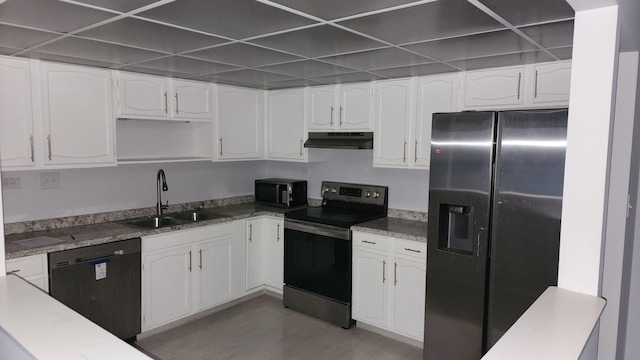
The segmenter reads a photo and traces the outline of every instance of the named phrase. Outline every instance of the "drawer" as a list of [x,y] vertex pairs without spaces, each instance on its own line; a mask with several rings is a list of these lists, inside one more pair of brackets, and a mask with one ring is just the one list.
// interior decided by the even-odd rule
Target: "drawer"
[[389,238],[385,236],[365,233],[357,232],[353,232],[353,245],[362,248],[373,249],[383,251],[389,251]]
[[6,265],[7,269],[7,273],[14,272],[21,277],[25,278],[29,276],[47,274],[47,265],[46,254],[39,254],[41,255],[36,255],[13,259],[7,260]]
[[426,262],[426,243],[419,242],[410,240],[396,239],[395,242],[395,255],[402,255],[416,258],[420,258]]

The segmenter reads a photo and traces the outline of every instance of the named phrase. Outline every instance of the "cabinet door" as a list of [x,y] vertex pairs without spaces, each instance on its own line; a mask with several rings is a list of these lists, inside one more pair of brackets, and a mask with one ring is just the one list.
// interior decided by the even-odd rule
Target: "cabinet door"
[[534,94],[533,103],[564,102],[568,104],[570,88],[571,68],[571,62],[563,62],[547,64],[535,65],[534,68],[535,73]]
[[440,112],[448,112],[455,111],[455,103],[457,95],[458,85],[458,74],[422,77],[418,81],[418,110],[414,128],[413,155],[413,159],[414,165],[422,167],[428,168],[430,164],[430,148],[432,120],[433,113]]
[[412,261],[399,258],[395,258],[394,267],[394,278],[392,279],[394,283],[393,330],[397,332],[419,340],[423,340],[426,279],[426,264],[423,262]]
[[212,108],[211,85],[206,83],[180,80],[172,80],[173,110],[173,117],[177,119],[212,119]]
[[394,280],[388,278],[389,257],[387,256],[354,249],[353,254],[353,284],[352,303],[353,318],[360,321],[385,328],[389,328],[389,281]]
[[145,116],[159,118],[163,118],[168,117],[170,111],[169,107],[168,78],[134,74],[123,72],[119,74],[119,86],[118,115],[123,117],[130,116]]
[[310,131],[317,130],[334,130],[338,121],[337,116],[338,116],[336,106],[337,101],[336,96],[336,87],[332,85],[330,86],[309,87],[309,121],[308,128]]
[[27,60],[0,58],[0,119],[0,163],[3,168],[13,166],[34,166],[33,122],[31,88],[30,62]]
[[144,300],[144,311],[143,326],[145,330],[179,319],[190,314],[192,310],[192,253],[191,246],[180,246],[150,253],[143,256]]
[[466,108],[473,107],[513,105],[522,105],[524,102],[524,75],[525,67],[517,67],[495,70],[466,72],[465,81],[464,105]]
[[284,282],[283,278],[284,266],[284,248],[283,244],[284,228],[282,219],[265,219],[265,229],[264,236],[266,251],[265,250],[266,270],[266,285],[280,292],[282,291]]
[[259,159],[262,154],[261,150],[263,145],[262,134],[263,92],[258,90],[242,89],[233,87],[219,86],[218,91],[217,114],[217,128],[218,134],[217,159]]
[[265,284],[264,271],[264,267],[265,263],[264,259],[263,238],[261,234],[263,230],[263,219],[254,219],[246,221],[246,290],[250,290],[256,288]]
[[362,130],[369,131],[373,130],[373,123],[371,115],[371,98],[372,96],[371,83],[356,84],[341,85],[339,93],[340,95],[340,103],[338,111],[338,118],[340,130]]
[[48,279],[47,254],[40,254],[20,258],[10,259],[6,261],[6,274],[13,273],[19,276],[48,293],[49,292]]
[[376,83],[375,117],[376,125],[374,147],[374,165],[409,166],[409,129],[413,120],[415,103],[413,96],[415,83],[409,79],[383,81]]
[[111,76],[110,71],[74,66],[42,62],[42,95],[45,160],[45,164],[88,164],[111,163],[115,162],[114,143],[114,119],[112,115]]
[[233,284],[234,234],[224,234],[197,244],[194,259],[194,272],[197,265],[199,292],[198,301],[198,310],[202,310],[225,302],[233,298]]
[[268,144],[267,157],[271,159],[305,160],[307,151],[303,147],[304,141],[306,137],[305,124],[305,89],[292,89],[288,90],[269,91],[268,95],[267,106],[269,126],[268,131]]

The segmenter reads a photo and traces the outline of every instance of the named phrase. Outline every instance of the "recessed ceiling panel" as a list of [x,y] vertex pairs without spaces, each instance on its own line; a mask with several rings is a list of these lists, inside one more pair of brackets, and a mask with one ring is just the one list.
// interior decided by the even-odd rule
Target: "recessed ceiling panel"
[[510,30],[503,30],[501,31],[491,32],[481,34],[413,44],[404,46],[405,47],[412,50],[440,60],[462,59],[492,55],[528,51],[537,49],[537,47],[514,32]]
[[56,34],[23,28],[4,25],[0,24],[0,46],[25,49],[30,47],[58,37]]
[[304,60],[306,61],[301,61],[282,64],[263,67],[258,69],[292,76],[306,78],[352,72],[355,70],[335,65],[329,64],[311,60]]
[[400,67],[385,69],[378,70],[374,70],[375,73],[386,77],[393,78],[427,75],[440,73],[455,72],[459,70],[443,63],[434,63],[430,64]]
[[368,49],[377,48],[385,46],[384,44],[329,25],[315,27],[257,39],[250,42],[310,57],[316,57],[334,55]]
[[117,64],[126,64],[159,57],[167,54],[138,49],[129,47],[72,37],[69,37],[37,48],[37,51],[61,55],[86,59],[90,59]]
[[139,16],[207,32],[213,34],[239,39],[261,34],[274,32],[310,24],[314,21],[252,0],[178,0],[138,14]]
[[0,4],[0,22],[31,27],[58,32],[65,33],[73,31],[115,16],[114,14],[67,3],[59,1],[45,0],[9,0]]
[[195,52],[187,53],[188,56],[202,59],[241,66],[259,66],[275,64],[290,61],[294,61],[302,58],[295,56],[250,45],[239,43],[225,45]]
[[547,49],[559,58],[563,60],[568,60],[572,58],[572,52],[573,50],[571,46],[569,47],[561,47],[559,48]]
[[527,52],[506,55],[492,56],[455,61],[449,61],[448,63],[459,67],[466,70],[473,70],[489,68],[511,66],[553,61],[554,59],[543,51],[531,51]]
[[226,65],[208,61],[200,60],[178,56],[173,56],[164,58],[135,64],[136,67],[140,67],[180,73],[184,74],[199,75],[216,73],[218,72],[231,70],[235,68],[234,66]]
[[57,62],[89,66],[103,68],[109,68],[118,64],[98,60],[78,58],[74,57],[55,54],[51,54],[45,53],[40,52],[30,51],[21,56],[27,57],[33,59],[37,59]]
[[242,70],[225,72],[212,76],[217,79],[224,79],[246,83],[266,85],[270,82],[275,81],[292,80],[293,78],[288,76],[277,74],[261,71],[249,69],[244,69]]
[[135,9],[139,8],[158,1],[159,0],[75,0],[75,1],[86,4],[100,7],[121,12],[128,12]]
[[518,28],[523,32],[542,45],[547,48],[551,47],[572,46],[574,23],[571,19],[571,21],[566,21],[535,26]]
[[78,36],[97,39],[166,52],[175,53],[219,44],[228,41],[221,38],[179,29],[150,22],[131,18],[127,18],[113,22],[76,34]]
[[515,26],[564,19],[572,18],[576,15],[573,9],[565,0],[506,0],[478,0],[483,4],[489,8],[494,12]]
[[312,80],[329,84],[335,84],[357,82],[362,82],[380,80],[385,78],[371,73],[363,72],[354,72],[356,73],[341,74],[337,75],[320,77],[312,79]]
[[317,17],[327,20],[335,19],[372,11],[415,2],[417,0],[307,0],[303,1],[297,0],[273,0],[275,2],[305,13]]
[[345,21],[339,23],[350,28],[396,44],[422,41],[454,36],[503,28],[501,24],[465,0],[440,0],[416,6]]
[[322,60],[363,70],[369,70],[378,69],[408,65],[415,65],[434,62],[434,60],[399,49],[390,47],[382,49],[366,51],[337,56],[322,58]]

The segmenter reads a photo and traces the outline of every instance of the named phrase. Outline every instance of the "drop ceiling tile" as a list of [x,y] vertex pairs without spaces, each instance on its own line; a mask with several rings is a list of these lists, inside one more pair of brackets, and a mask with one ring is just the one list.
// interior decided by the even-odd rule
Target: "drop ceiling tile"
[[299,60],[302,58],[291,55],[246,44],[236,43],[235,44],[225,45],[195,52],[188,53],[187,56],[213,61],[241,66],[259,66],[268,65],[291,61]]
[[431,64],[427,64],[411,66],[400,67],[385,69],[378,70],[374,70],[375,73],[386,77],[393,78],[427,75],[441,73],[454,72],[459,71],[455,68],[450,66],[443,63],[433,63]]
[[355,70],[335,65],[309,60],[301,61],[288,63],[263,67],[258,69],[292,76],[306,78],[352,72]]
[[551,52],[558,57],[563,60],[568,60],[572,58],[572,52],[573,50],[571,46],[567,47],[564,47],[548,49]]
[[382,49],[366,51],[337,56],[321,58],[322,60],[363,70],[369,70],[378,69],[408,65],[415,65],[433,62],[434,61],[422,56],[418,55],[402,50],[391,47]]
[[25,49],[60,36],[56,34],[23,28],[5,25],[0,24],[0,46]]
[[441,0],[420,5],[350,20],[338,23],[347,27],[395,44],[400,44],[486,31],[504,28],[501,24],[465,0]]
[[55,54],[44,53],[42,52],[30,51],[21,56],[27,57],[33,59],[45,60],[50,61],[73,64],[78,65],[82,65],[103,68],[109,68],[117,64],[109,62],[101,61],[97,60],[80,58]]
[[228,65],[216,63],[214,62],[176,56],[163,58],[146,62],[137,63],[133,66],[138,67],[185,74],[196,75],[210,74],[235,69],[236,67]]
[[455,59],[460,59],[527,51],[537,49],[537,47],[514,32],[510,30],[504,30],[500,31],[492,32],[487,33],[419,43],[402,46],[412,50],[443,61]]
[[530,51],[520,53],[504,55],[476,58],[454,61],[449,61],[448,63],[466,70],[474,70],[488,68],[511,66],[553,61],[554,59],[543,51]]
[[336,19],[371,11],[383,9],[416,1],[416,0],[326,0],[307,0],[303,1],[297,0],[274,0],[274,2],[317,17],[327,20]]
[[478,0],[483,4],[512,24],[516,26],[569,18],[573,18],[575,15],[573,8],[564,0],[537,0],[533,1],[529,0]]
[[140,67],[136,66],[126,66],[119,69],[120,70],[138,73],[142,73],[146,74],[159,76],[166,77],[181,78],[185,78],[192,77],[193,75],[172,71]]
[[328,76],[320,77],[311,79],[311,80],[331,84],[335,84],[355,82],[373,81],[378,80],[384,79],[384,77],[376,75],[371,73],[363,72],[356,72],[352,73]]
[[272,32],[293,28],[314,23],[311,20],[261,3],[253,0],[209,0],[205,1],[197,0],[179,0],[136,14],[139,16],[203,31],[213,34],[239,39]]
[[309,57],[316,57],[334,55],[358,51],[367,49],[384,47],[384,44],[361,36],[329,25],[322,25],[324,26],[315,27],[286,33],[253,40],[251,42],[277,49],[286,51]]
[[37,51],[73,57],[102,61],[117,64],[125,64],[159,57],[166,54],[161,53],[95,41],[72,37],[69,37],[37,48]]
[[0,4],[0,22],[30,27],[63,33],[67,33],[115,16],[114,14],[81,6],[59,1],[43,0],[9,0]]
[[19,49],[7,47],[0,46],[0,54],[3,55],[11,55],[16,53],[20,51],[22,49]]
[[199,76],[195,77],[190,77],[189,80],[200,81],[220,84],[231,85],[249,88],[255,88],[264,89],[264,85],[259,85],[246,83],[235,81],[225,79],[217,78],[213,76]]
[[267,86],[268,89],[276,89],[295,88],[322,85],[326,85],[326,84],[310,80],[302,79],[295,79],[297,80],[280,81],[274,82],[270,82]]
[[553,47],[570,46],[572,45],[574,24],[573,20],[569,21],[566,21],[541,25],[518,28],[520,30],[545,47]]
[[145,6],[158,1],[159,0],[75,0],[75,1],[86,4],[100,7],[121,12],[128,12],[135,9]]
[[113,42],[140,47],[148,49],[173,53],[177,53],[185,51],[218,44],[228,41],[221,38],[202,34],[145,21],[131,18],[126,18],[76,34],[76,36],[98,39]]
[[269,82],[276,81],[290,80],[294,78],[288,76],[256,70],[250,69],[244,69],[242,70],[232,71],[216,74],[212,76],[212,78],[219,79],[225,79],[245,83],[267,85]]

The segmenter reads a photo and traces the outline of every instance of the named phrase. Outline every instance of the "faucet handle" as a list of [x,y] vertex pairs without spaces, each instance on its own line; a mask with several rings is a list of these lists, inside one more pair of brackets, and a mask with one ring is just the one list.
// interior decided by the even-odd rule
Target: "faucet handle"
[[161,208],[165,210],[169,209],[168,208],[168,200],[167,200],[165,205],[162,205],[161,203]]

